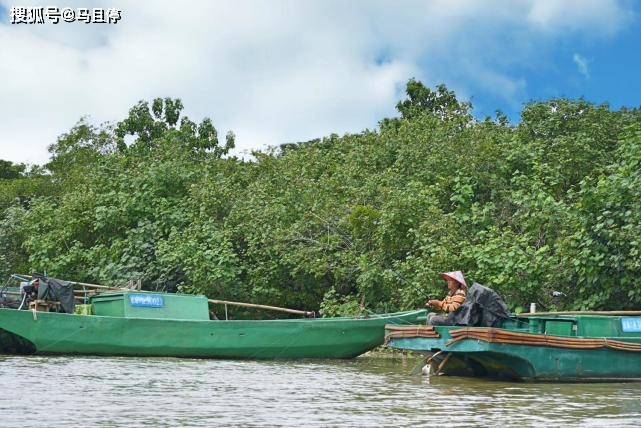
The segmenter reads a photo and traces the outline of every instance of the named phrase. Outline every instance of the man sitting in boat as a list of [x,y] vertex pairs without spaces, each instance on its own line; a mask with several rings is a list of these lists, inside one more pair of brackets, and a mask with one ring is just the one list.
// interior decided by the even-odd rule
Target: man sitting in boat
[[429,300],[425,305],[437,311],[445,312],[442,314],[438,314],[434,312],[428,314],[427,325],[452,325],[451,318],[449,315],[457,311],[465,301],[467,293],[467,285],[462,271],[454,271],[441,274],[447,283],[448,293],[444,300]]

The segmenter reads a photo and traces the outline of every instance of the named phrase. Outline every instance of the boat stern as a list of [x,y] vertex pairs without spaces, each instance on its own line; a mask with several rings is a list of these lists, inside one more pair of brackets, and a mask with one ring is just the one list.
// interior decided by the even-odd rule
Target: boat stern
[[532,365],[524,358],[497,350],[495,345],[486,341],[461,339],[461,333],[470,330],[464,327],[456,326],[428,326],[424,325],[408,326],[387,325],[386,330],[385,345],[393,349],[416,352],[424,355],[434,368],[431,372],[445,375],[456,376],[485,377],[514,380],[520,380],[535,377],[535,371]]

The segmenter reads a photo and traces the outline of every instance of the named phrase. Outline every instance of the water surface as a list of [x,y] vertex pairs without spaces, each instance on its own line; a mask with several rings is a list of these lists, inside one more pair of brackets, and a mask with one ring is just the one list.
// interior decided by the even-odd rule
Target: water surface
[[509,383],[447,377],[427,378],[410,374],[415,362],[396,359],[363,357],[349,361],[268,362],[149,358],[48,357],[43,356],[19,357],[0,356],[0,427],[56,426],[139,427],[144,426],[173,427],[250,426],[495,426],[499,425],[540,426],[632,426],[641,424],[641,383],[561,384]]

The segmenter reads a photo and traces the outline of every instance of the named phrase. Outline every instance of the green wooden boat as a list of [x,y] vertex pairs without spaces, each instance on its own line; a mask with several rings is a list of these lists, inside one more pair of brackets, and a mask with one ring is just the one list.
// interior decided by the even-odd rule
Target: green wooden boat
[[568,381],[602,381],[641,380],[641,317],[638,312],[608,314],[583,312],[585,313],[547,313],[533,314],[504,321],[500,328],[448,326],[386,326],[386,343],[391,348],[418,352],[428,356],[427,371],[444,375],[500,378],[514,380]]
[[388,324],[405,325],[418,322],[425,317],[425,311],[415,311],[356,318],[300,319],[253,321],[232,320],[228,321],[210,320],[207,299],[203,296],[195,296],[159,293],[119,292],[98,295],[92,298],[89,315],[84,315],[9,309],[0,309],[0,352],[23,354],[75,354],[96,355],[263,359],[326,358],[353,358],[381,345],[384,339],[384,326]]

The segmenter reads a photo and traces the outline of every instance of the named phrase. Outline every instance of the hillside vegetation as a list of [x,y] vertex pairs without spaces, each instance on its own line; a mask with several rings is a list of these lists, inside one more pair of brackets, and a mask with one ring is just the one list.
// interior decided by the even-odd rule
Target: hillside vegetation
[[[181,100],[161,99],[137,104],[122,122],[96,127],[84,119],[50,147],[51,159],[46,166],[31,168],[0,161],[0,274],[41,271],[65,279],[119,285],[131,279],[142,279],[144,288],[206,294],[211,297],[319,310],[328,315],[357,311],[361,300],[372,312],[421,307],[429,296],[442,296],[446,291],[439,272],[461,269],[469,278],[498,290],[513,308],[535,302],[548,309],[641,309],[641,112],[631,109],[615,110],[581,100],[558,99],[526,105],[516,126],[499,113],[495,119],[476,120],[470,107],[442,85],[432,90],[413,80],[407,84],[407,98],[398,104],[399,117],[383,119],[377,129],[283,146],[255,154],[251,162],[228,155],[234,144],[233,133],[221,139],[210,119],[197,124],[182,115]],[[550,297],[555,289],[568,295],[556,301]]]

